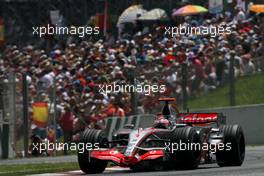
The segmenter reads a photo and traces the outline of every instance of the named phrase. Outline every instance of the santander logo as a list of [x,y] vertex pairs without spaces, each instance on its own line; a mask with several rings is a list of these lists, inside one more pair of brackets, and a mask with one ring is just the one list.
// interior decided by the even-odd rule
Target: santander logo
[[199,122],[203,121],[201,122],[206,121],[215,121],[217,118],[217,114],[191,114],[191,115],[183,117],[182,120],[183,121],[194,121],[198,122],[199,120]]

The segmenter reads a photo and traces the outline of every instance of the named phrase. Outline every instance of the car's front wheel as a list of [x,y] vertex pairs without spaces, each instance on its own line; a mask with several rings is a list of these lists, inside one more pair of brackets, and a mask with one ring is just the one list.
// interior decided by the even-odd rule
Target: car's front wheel
[[202,143],[201,138],[197,132],[194,127],[186,126],[188,127],[175,128],[175,129],[171,134],[170,140],[171,138],[170,150],[173,166],[174,168],[179,169],[193,169],[197,168],[200,162],[201,154],[201,149]]
[[[94,158],[90,157],[90,150],[87,150],[86,147],[82,151],[78,151],[78,160],[79,166],[82,171],[87,174],[92,174],[105,172],[104,171],[107,165],[107,161],[101,160]],[[81,138],[80,142],[84,143],[84,145],[87,145],[86,144],[94,146],[96,143],[100,145],[99,146],[107,145],[107,139],[104,134],[102,130],[88,129],[87,129],[81,134]]]

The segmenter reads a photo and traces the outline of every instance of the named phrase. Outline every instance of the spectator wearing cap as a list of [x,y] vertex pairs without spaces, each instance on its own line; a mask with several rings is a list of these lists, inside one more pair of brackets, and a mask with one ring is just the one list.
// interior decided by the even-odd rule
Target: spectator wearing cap
[[105,112],[108,118],[109,117],[114,117],[114,116],[123,118],[124,116],[125,118],[125,113],[124,109],[121,108],[117,102],[114,102],[112,103],[107,107]]
[[215,60],[214,64],[215,62],[216,70],[216,77],[217,85],[219,85],[223,84],[223,77],[225,66],[224,54],[223,50],[218,50],[216,54]]
[[235,19],[237,22],[241,22],[245,20],[246,18],[246,17],[245,13],[241,7],[236,7],[235,12],[237,13]]
[[203,67],[203,65],[199,57],[196,56],[193,60],[192,65],[193,63],[194,72],[194,76],[192,84],[192,88],[193,94],[197,95],[200,92],[201,84],[204,80],[206,77]]
[[242,56],[242,60],[241,71],[243,75],[247,75],[255,73],[255,66],[251,60],[251,56],[250,54],[246,54]]

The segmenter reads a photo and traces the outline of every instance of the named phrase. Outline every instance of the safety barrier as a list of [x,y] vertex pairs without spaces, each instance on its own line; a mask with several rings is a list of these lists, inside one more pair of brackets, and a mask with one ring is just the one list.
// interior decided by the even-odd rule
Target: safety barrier
[[237,124],[241,125],[244,131],[246,142],[246,144],[254,145],[255,144],[264,144],[264,104],[260,104],[258,105],[248,105],[244,106],[226,107],[210,109],[202,109],[195,111],[198,112],[222,112],[226,117],[226,123],[229,124]]

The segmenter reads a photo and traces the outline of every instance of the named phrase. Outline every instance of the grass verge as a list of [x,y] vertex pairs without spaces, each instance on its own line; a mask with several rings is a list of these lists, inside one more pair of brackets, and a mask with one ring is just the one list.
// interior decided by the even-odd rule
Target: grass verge
[[[235,81],[235,97],[236,105],[260,104],[264,103],[264,74],[256,74],[258,75],[245,76],[240,78]],[[210,108],[221,107],[230,106],[229,99],[229,85],[227,82],[227,84],[212,91],[206,94],[190,99],[188,103],[188,107],[192,109],[205,108]]]
[[27,175],[32,174],[51,173],[58,172],[64,172],[74,170],[79,170],[79,167],[77,162],[73,162],[75,163],[51,163],[33,164],[27,164],[9,165],[0,165],[0,175],[7,176],[8,176]]

